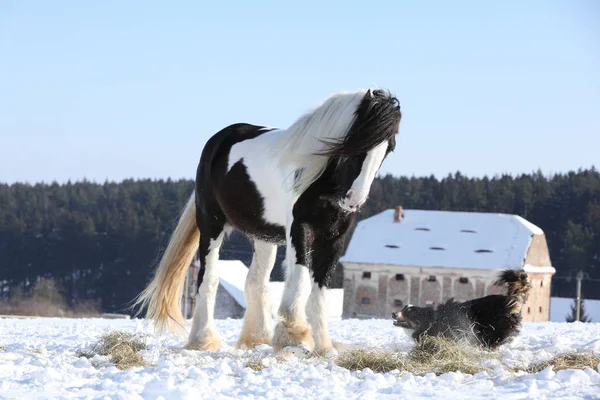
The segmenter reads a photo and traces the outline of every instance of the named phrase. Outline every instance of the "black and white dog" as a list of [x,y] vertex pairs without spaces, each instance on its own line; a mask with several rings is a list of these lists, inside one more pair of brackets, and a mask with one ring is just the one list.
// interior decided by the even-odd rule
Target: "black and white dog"
[[519,334],[522,320],[521,309],[527,300],[531,285],[526,272],[513,270],[503,270],[495,284],[502,284],[507,286],[507,295],[491,295],[462,302],[457,302],[452,299],[439,305],[435,310],[431,307],[420,307],[409,305],[399,312],[392,315],[394,325],[406,329],[415,341],[419,342],[424,336],[439,336],[459,340],[467,340],[470,344],[482,346],[492,350],[512,340]]

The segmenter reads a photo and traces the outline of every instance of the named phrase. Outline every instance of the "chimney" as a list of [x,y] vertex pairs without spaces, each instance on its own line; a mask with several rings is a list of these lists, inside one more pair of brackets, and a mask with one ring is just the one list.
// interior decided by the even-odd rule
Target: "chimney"
[[403,219],[404,216],[403,211],[403,207],[401,206],[397,206],[395,209],[394,218],[394,222],[398,223],[399,222]]

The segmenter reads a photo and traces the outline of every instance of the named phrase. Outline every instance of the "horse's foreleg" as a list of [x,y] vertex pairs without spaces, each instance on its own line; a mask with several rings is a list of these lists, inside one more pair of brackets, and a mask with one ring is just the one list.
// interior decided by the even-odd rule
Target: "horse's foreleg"
[[315,342],[315,353],[323,355],[330,351],[333,347],[329,334],[327,321],[328,317],[328,288],[325,286],[319,287],[319,283],[313,283],[311,292],[308,303],[308,318],[313,330],[313,334]]
[[273,346],[275,353],[281,353],[284,349],[293,352],[299,351],[301,355],[308,354],[314,350],[314,340],[312,336],[311,328],[307,321],[306,312],[306,307],[311,288],[311,282],[309,270],[305,263],[307,247],[297,242],[293,243],[291,235],[288,235],[285,265],[286,265],[286,277],[284,290],[279,310],[278,321],[274,331]]
[[242,330],[237,345],[238,348],[246,347],[252,348],[260,344],[270,344],[273,336],[271,322],[272,318],[271,311],[271,306],[269,296],[269,278],[276,259],[277,245],[270,243],[254,240],[254,253],[252,261],[245,283],[246,312],[245,312]]
[[219,282],[216,266],[219,259],[220,248],[223,240],[223,231],[214,239],[201,235],[199,253],[201,266],[198,276],[198,281],[201,282],[196,295],[196,301],[192,325],[187,345],[185,346],[187,349],[206,350],[218,350],[221,346],[221,341],[214,325],[214,311],[216,298]]
[[313,271],[313,280],[311,293],[308,304],[308,318],[312,326],[315,343],[315,353],[323,355],[335,347],[336,349],[341,351],[344,347],[340,344],[332,343],[329,333],[328,326],[328,297],[331,280],[331,276],[337,264],[344,247],[344,235],[342,231],[338,236],[325,238],[317,237],[314,243],[314,250],[311,254],[311,264]]

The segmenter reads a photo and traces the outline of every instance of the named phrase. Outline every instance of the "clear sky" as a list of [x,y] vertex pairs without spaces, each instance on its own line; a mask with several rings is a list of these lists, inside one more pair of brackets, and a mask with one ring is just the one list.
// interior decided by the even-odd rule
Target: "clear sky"
[[600,0],[462,1],[303,1],[294,3],[279,1],[64,1],[0,0],[0,182],[46,182],[84,179],[99,181],[132,178],[193,178],[202,148],[208,137],[230,123],[243,122],[284,127],[317,102],[337,91],[378,85],[389,89],[400,98],[403,116],[396,152],[385,161],[381,172],[397,175],[447,175],[458,170],[469,176],[527,173],[539,169],[548,174],[600,165]]

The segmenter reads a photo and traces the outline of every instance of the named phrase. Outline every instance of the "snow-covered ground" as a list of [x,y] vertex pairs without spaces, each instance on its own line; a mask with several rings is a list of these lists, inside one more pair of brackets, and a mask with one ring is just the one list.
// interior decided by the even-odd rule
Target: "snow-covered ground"
[[[514,373],[497,366],[492,372],[473,375],[450,373],[438,376],[432,374],[421,377],[395,371],[381,374],[367,370],[352,372],[336,366],[331,360],[315,359],[277,361],[272,357],[270,366],[258,372],[246,367],[247,358],[254,353],[272,353],[268,345],[257,351],[237,351],[233,347],[242,324],[240,320],[218,320],[217,324],[226,345],[221,351],[213,353],[180,350],[181,341],[174,336],[154,336],[148,322],[140,320],[66,319],[41,319],[0,319],[0,399],[96,399],[157,399],[247,399],[251,398],[340,399],[414,399],[418,398],[463,399],[499,398],[504,399],[544,398],[583,399],[600,398],[600,376],[598,369],[554,371],[548,369],[536,374]],[[600,352],[600,323],[526,323],[521,336],[513,343],[502,348],[501,357],[509,365],[525,365],[533,361],[543,361],[563,352],[581,350]],[[149,349],[142,351],[150,366],[123,371],[112,366],[77,356],[77,352],[92,345],[109,330],[148,334]],[[399,328],[394,328],[389,320],[344,320],[330,322],[333,339],[352,345],[379,346],[408,350],[414,345]]]

